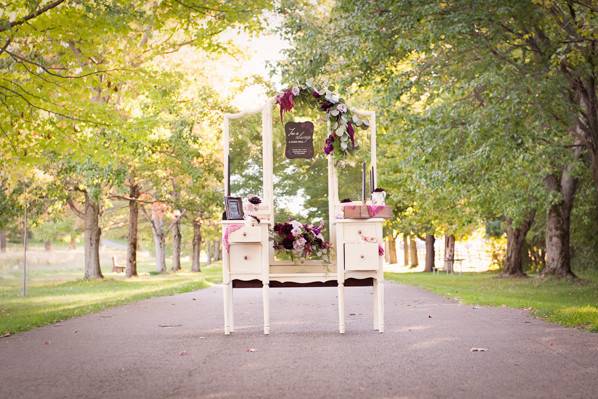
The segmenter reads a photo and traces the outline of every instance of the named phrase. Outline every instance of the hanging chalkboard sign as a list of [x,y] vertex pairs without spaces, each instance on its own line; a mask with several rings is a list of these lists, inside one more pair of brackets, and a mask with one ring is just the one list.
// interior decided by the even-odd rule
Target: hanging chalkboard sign
[[309,121],[305,122],[287,122],[285,125],[285,136],[286,140],[285,155],[288,159],[293,159],[300,158],[311,159],[314,155],[313,138],[314,126],[312,122]]

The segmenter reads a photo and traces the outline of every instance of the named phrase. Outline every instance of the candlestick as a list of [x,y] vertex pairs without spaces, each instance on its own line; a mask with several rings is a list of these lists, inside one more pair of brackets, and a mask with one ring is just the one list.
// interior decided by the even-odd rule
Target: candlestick
[[362,168],[362,204],[365,204],[366,192],[366,163],[367,162],[363,161]]
[[230,154],[227,154],[227,181],[226,192],[226,196],[230,196],[230,181],[231,169],[231,165]]
[[374,192],[375,186],[374,168],[373,165],[370,170],[370,192]]

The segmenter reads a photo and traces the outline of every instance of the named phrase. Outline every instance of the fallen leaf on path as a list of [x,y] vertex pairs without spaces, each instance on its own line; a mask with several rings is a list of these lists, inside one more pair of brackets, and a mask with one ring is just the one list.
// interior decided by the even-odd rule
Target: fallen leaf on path
[[45,345],[49,345],[50,343],[50,341],[44,341],[43,344]]
[[256,349],[254,348],[249,348],[245,351],[248,352],[256,352]]
[[349,316],[354,316],[357,314],[353,313],[350,313]]
[[486,352],[489,350],[486,348],[478,348],[474,347],[469,350],[472,352]]
[[180,327],[183,325],[181,324],[159,324],[159,327],[164,328],[171,328]]
[[12,334],[9,332],[6,333],[0,336],[0,338],[4,338],[9,336]]
[[78,330],[74,330],[73,333],[76,334],[78,333]]
[[428,318],[432,318],[432,316],[430,315],[428,315]]
[[179,354],[179,356],[184,356],[188,355],[188,352],[186,351],[181,351]]
[[475,305],[471,308],[474,309],[480,309],[480,307],[476,305]]
[[201,336],[200,335],[199,339],[205,339],[205,337]]

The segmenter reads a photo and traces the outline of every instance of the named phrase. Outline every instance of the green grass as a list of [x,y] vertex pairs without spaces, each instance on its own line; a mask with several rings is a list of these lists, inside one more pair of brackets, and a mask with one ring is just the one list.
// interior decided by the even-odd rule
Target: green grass
[[[76,274],[78,279],[74,279],[70,269],[60,271],[34,270],[31,275],[31,281],[27,297],[20,296],[20,280],[10,275],[0,278],[0,336],[10,334],[53,323],[73,317],[99,311],[113,306],[120,305],[152,297],[171,295],[201,289],[221,280],[221,269],[219,263],[208,267],[202,267],[202,273],[183,272],[153,275],[144,272],[139,277],[127,279],[121,274],[106,273],[106,279],[95,281],[80,280],[81,271],[77,269]],[[149,268],[149,265],[144,265],[141,269]]]
[[579,274],[583,281],[578,282],[562,281],[533,277],[525,279],[500,278],[497,273],[465,273],[461,275],[455,274],[450,275],[439,273],[435,275],[428,273],[386,273],[386,279],[423,288],[446,297],[454,298],[464,303],[494,306],[504,306],[528,309],[535,315],[565,326],[574,327],[580,327],[598,333],[598,273]]

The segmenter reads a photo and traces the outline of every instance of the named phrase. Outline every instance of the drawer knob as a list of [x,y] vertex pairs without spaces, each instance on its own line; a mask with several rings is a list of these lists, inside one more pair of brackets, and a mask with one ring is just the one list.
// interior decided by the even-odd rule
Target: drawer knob
[[243,236],[246,237],[247,235],[246,231],[245,233],[244,231]]
[[358,234],[362,234],[362,230],[358,230]]
[[246,254],[244,257],[244,260],[248,260],[248,256]]
[[366,257],[363,255],[361,255],[360,258],[363,259]]

